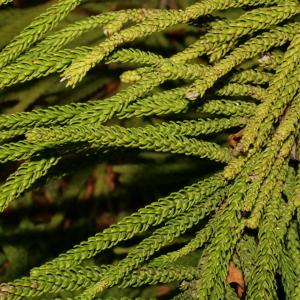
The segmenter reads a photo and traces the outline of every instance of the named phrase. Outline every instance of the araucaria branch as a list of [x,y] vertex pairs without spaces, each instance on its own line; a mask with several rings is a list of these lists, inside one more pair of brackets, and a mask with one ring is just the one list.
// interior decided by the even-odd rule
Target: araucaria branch
[[24,1],[0,0],[0,164],[0,300],[31,299],[188,299],[196,300],[243,299],[251,300],[276,299],[299,300],[300,296],[300,66],[300,2],[295,0],[153,0],[144,2],[124,0],[100,1],[63,0],[49,1],[39,4]]

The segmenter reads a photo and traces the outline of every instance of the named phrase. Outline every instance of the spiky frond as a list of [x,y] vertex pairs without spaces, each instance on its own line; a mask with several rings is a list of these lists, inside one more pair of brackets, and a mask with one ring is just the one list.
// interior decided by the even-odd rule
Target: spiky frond
[[[23,30],[13,38],[5,29],[0,34],[0,108],[0,210],[0,300],[23,299],[154,299],[163,296],[175,299],[208,300],[231,299],[279,299],[279,294],[288,299],[300,299],[300,240],[299,231],[300,209],[300,21],[300,3],[295,0],[207,0],[147,1],[141,5],[139,1],[102,1],[61,0],[41,5],[29,2],[0,0],[0,27],[6,21],[13,27],[23,15],[22,21],[31,20]],[[46,8],[44,12],[32,19],[34,10]]]

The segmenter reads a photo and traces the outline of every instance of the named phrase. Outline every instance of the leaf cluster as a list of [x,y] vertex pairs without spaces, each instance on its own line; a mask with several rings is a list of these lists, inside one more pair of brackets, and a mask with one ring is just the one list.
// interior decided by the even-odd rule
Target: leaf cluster
[[[166,180],[172,181],[172,192],[137,207],[135,211],[111,222],[94,235],[76,240],[76,245],[54,257],[41,258],[42,264],[33,264],[29,274],[25,274],[22,263],[5,283],[0,283],[0,299],[105,299],[122,299],[143,297],[143,293],[130,293],[148,285],[168,284],[172,299],[282,299],[300,299],[299,224],[300,189],[300,92],[300,3],[294,0],[244,0],[150,1],[148,5],[127,5],[78,0],[60,0],[42,5],[43,13],[32,16],[40,6],[18,9],[6,0],[1,2],[0,16],[18,15],[24,10],[24,18],[32,18],[31,22],[2,47],[0,54],[0,108],[0,164],[13,166],[0,185],[0,240],[10,240],[27,232],[20,224],[8,229],[5,223],[10,211],[20,211],[26,228],[30,228],[30,233],[46,233],[59,229],[64,216],[64,205],[75,198],[114,194],[118,185],[161,184]],[[28,195],[38,187],[44,186],[43,201],[55,202],[56,213],[48,223],[35,226],[27,220],[25,211],[35,205]],[[60,177],[75,176],[75,184],[67,196],[54,190],[52,183]],[[90,182],[82,197],[79,191],[80,177],[92,170],[100,176],[98,185]],[[9,248],[4,241],[0,265],[4,265],[8,256],[17,257],[21,247]],[[74,230],[87,225],[89,217],[79,213],[80,225],[73,224]],[[106,253],[121,253],[116,260],[102,258]],[[184,177],[184,187],[178,190],[179,176]],[[50,252],[46,245],[41,252]],[[175,41],[180,33],[182,42]],[[19,22],[12,17],[7,22]],[[12,98],[20,101],[14,105]]]

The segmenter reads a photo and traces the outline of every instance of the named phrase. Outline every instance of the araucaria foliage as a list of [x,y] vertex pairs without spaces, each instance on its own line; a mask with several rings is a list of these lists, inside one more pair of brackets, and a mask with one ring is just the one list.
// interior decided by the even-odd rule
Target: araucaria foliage
[[0,0],[0,110],[0,181],[0,300],[33,299],[196,299],[205,300],[234,299],[263,300],[275,299],[300,300],[300,167],[300,2],[296,0],[122,0],[98,1],[88,0],[26,1]]

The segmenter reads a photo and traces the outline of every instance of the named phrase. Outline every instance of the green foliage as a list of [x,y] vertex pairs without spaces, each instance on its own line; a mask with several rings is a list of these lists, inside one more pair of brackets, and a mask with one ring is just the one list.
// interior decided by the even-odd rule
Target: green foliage
[[300,3],[295,0],[209,0],[147,1],[143,5],[138,1],[99,1],[61,0],[42,3],[0,0],[1,51],[0,56],[0,182],[0,300],[17,299],[182,299],[300,299],[300,239],[299,235],[300,205],[300,33]]
[[0,5],[3,5],[13,1],[14,0],[1,0]]

